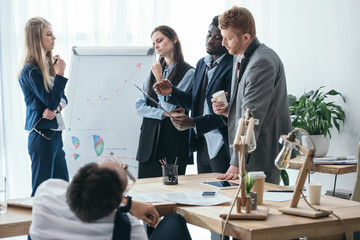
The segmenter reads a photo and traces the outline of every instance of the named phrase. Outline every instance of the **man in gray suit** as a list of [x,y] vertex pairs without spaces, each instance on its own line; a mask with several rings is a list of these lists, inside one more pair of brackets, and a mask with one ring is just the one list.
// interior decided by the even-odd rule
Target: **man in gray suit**
[[[266,181],[272,183],[278,184],[280,180],[280,171],[274,166],[274,161],[282,146],[279,143],[279,136],[287,133],[292,130],[291,125],[287,96],[286,79],[283,65],[277,54],[271,49],[258,41],[256,34],[255,21],[250,11],[244,8],[234,6],[219,17],[219,25],[223,39],[223,44],[234,57],[230,104],[226,109],[224,104],[213,99],[213,109],[216,114],[222,115],[228,117],[229,144],[233,143],[237,129],[237,123],[240,118],[245,116],[246,109],[249,108],[255,119],[259,119],[259,124],[254,127],[257,144],[256,150],[246,156],[246,171],[264,171],[266,175]],[[238,164],[238,156],[231,149],[231,165],[225,174],[219,176],[218,179],[234,179],[238,178],[239,169]]]

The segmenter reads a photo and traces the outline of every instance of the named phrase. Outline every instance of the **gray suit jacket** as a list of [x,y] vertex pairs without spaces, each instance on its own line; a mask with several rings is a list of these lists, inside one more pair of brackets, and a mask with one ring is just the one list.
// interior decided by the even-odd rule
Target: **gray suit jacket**
[[[239,118],[244,117],[247,107],[252,112],[255,119],[259,119],[259,125],[255,126],[255,134],[257,142],[257,147],[255,151],[247,155],[246,160],[246,171],[264,171],[267,177],[265,181],[273,183],[279,183],[280,175],[280,171],[274,166],[274,161],[282,146],[278,143],[280,135],[289,133],[292,129],[291,124],[287,96],[286,79],[283,65],[279,57],[272,49],[260,43],[256,37],[244,53],[245,58],[241,61],[240,78],[239,82],[236,76],[237,68],[237,56],[234,56],[232,84],[231,89],[231,97],[229,107],[228,123],[229,139],[229,143],[233,144]],[[231,164],[238,166],[238,157],[231,149]]]

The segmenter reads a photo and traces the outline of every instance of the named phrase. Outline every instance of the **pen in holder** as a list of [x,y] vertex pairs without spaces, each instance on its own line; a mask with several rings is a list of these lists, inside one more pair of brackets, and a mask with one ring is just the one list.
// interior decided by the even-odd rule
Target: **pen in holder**
[[163,160],[159,160],[162,166],[162,170],[163,182],[165,185],[174,185],[178,184],[178,165],[174,164],[165,164],[167,163]]

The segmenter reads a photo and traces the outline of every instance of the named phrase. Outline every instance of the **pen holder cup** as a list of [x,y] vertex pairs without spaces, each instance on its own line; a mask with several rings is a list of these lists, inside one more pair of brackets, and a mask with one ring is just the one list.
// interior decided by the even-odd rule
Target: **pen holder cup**
[[163,182],[165,185],[174,185],[178,184],[178,165],[168,164],[166,167],[162,166],[162,170]]

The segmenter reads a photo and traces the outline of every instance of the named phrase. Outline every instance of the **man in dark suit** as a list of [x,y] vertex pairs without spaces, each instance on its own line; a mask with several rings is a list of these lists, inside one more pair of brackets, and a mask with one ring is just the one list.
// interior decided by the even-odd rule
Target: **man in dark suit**
[[226,122],[218,115],[214,114],[211,103],[212,94],[220,90],[230,91],[232,68],[232,63],[233,57],[227,53],[226,49],[222,44],[222,38],[220,30],[218,27],[218,16],[215,16],[210,24],[206,41],[206,50],[208,55],[198,61],[196,68],[195,76],[192,89],[192,92],[184,92],[171,85],[169,81],[163,80],[155,84],[154,88],[157,93],[163,95],[167,95],[167,102],[186,108],[185,109],[191,110],[191,118],[185,114],[176,114],[172,121],[174,125],[179,131],[192,128],[190,139],[193,150],[197,152],[197,157],[198,173],[220,172],[225,173],[229,166],[229,161],[230,157]]

